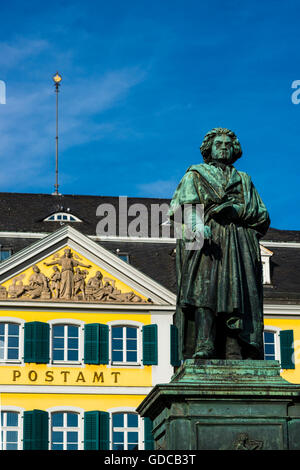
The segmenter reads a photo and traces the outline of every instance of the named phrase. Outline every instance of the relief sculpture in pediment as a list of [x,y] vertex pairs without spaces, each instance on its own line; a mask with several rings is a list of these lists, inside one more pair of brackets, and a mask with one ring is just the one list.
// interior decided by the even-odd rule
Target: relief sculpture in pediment
[[4,286],[0,286],[0,297],[3,299],[29,299],[52,300],[100,302],[127,303],[151,303],[151,299],[145,300],[132,291],[123,292],[115,286],[115,280],[104,276],[101,271],[97,271],[94,275],[88,278],[91,265],[83,263],[78,256],[67,247],[62,256],[54,255],[51,261],[42,263],[47,267],[52,266],[52,274],[45,275],[37,265],[32,266],[33,273],[30,275],[27,285],[24,281],[25,274],[15,277],[9,285],[7,291]]

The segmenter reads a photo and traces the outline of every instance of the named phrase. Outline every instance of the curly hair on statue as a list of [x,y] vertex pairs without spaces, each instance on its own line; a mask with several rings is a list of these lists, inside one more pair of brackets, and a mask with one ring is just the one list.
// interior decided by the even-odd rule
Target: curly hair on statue
[[231,138],[233,146],[233,157],[231,163],[233,163],[242,156],[242,151],[240,143],[237,137],[234,132],[226,128],[217,127],[213,129],[206,134],[200,149],[203,159],[205,163],[209,163],[211,160],[211,148],[215,137],[219,135],[226,135]]

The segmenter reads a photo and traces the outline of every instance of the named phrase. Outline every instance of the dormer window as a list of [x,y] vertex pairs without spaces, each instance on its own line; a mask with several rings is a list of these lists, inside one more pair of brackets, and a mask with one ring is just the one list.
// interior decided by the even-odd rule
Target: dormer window
[[270,285],[272,284],[271,280],[270,263],[270,259],[273,254],[273,252],[269,250],[265,247],[262,245],[260,245],[261,254],[261,258],[263,271],[263,284],[266,285]]
[[62,212],[58,212],[51,215],[44,219],[45,223],[46,221],[53,222],[81,222],[81,220],[77,217],[71,214],[72,213]]

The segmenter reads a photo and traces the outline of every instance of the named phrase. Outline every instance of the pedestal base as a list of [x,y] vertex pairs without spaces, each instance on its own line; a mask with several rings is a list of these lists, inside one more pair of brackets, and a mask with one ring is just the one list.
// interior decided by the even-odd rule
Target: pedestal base
[[177,371],[169,384],[156,385],[137,410],[143,416],[150,417],[153,421],[153,432],[155,443],[155,449],[174,450],[282,450],[287,449],[300,450],[300,385],[291,384],[281,378],[279,361],[198,360],[187,360]]

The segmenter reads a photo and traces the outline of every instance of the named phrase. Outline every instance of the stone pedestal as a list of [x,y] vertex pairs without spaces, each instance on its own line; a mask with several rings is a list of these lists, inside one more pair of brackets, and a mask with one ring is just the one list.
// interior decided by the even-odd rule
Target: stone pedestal
[[142,417],[150,417],[153,421],[153,433],[155,441],[155,449],[172,450],[285,450],[283,449],[300,450],[300,385],[291,384],[280,377],[279,361],[200,360],[187,360],[177,371],[169,384],[156,385],[136,410]]

